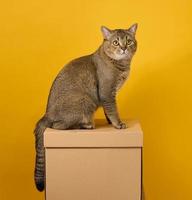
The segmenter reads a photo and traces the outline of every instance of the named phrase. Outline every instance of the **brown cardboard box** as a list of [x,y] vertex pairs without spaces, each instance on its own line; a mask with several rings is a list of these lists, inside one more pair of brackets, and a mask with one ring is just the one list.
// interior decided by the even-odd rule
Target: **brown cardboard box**
[[107,124],[106,120],[96,120],[96,129],[90,130],[62,130],[46,129],[44,136],[44,141],[46,160],[46,200],[141,200],[142,158],[141,160],[142,154],[143,138],[142,131],[138,122],[125,120],[130,128],[118,130]]

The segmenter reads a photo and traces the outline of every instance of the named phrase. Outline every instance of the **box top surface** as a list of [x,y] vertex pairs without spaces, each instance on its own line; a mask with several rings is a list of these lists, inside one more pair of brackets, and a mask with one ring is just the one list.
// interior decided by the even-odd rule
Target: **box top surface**
[[142,147],[143,145],[143,135],[141,127],[138,121],[132,120],[121,120],[127,123],[128,127],[127,129],[116,129],[111,125],[109,125],[105,119],[96,119],[95,122],[95,129],[87,130],[89,129],[79,129],[63,130],[59,130],[48,128],[45,130],[44,135],[44,147],[49,148],[58,148],[58,147],[62,148],[70,147],[68,148],[75,147],[130,147]]

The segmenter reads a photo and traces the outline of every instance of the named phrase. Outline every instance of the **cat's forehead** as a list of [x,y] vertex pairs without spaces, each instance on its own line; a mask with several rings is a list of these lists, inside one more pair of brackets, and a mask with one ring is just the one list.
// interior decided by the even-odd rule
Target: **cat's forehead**
[[115,30],[114,31],[114,37],[121,39],[128,38],[132,38],[132,36],[127,30],[121,29],[117,29]]

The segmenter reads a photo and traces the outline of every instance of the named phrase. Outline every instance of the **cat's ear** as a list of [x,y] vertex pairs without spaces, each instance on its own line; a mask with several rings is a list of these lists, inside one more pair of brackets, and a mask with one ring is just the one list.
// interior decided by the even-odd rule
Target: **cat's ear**
[[136,32],[138,25],[137,23],[136,23],[132,25],[127,31],[134,35],[136,34]]
[[112,30],[111,30],[108,28],[104,26],[101,26],[101,31],[103,35],[104,39],[109,39],[112,34]]

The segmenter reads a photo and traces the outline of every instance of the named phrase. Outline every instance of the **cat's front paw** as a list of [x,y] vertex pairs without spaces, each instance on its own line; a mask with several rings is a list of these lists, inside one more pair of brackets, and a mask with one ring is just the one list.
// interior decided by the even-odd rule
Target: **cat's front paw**
[[114,125],[115,128],[120,129],[126,129],[127,128],[127,124],[123,122],[119,122],[121,123]]

